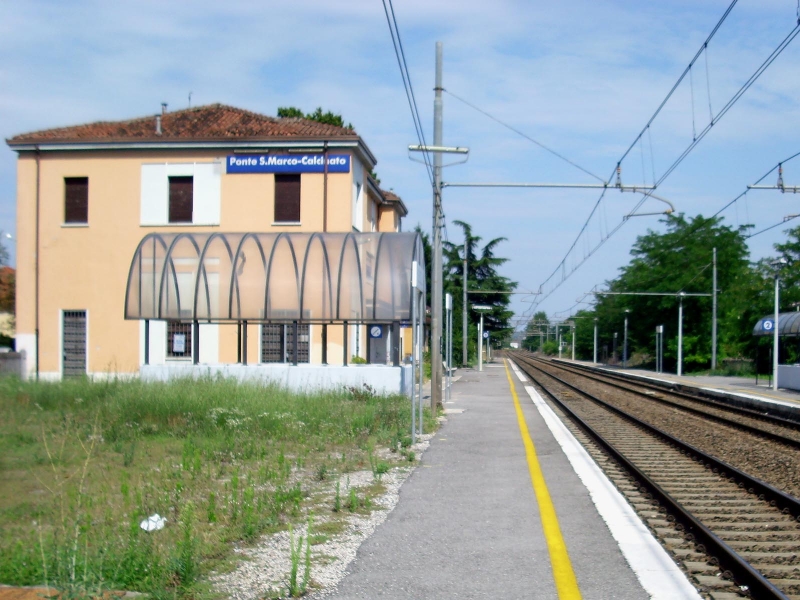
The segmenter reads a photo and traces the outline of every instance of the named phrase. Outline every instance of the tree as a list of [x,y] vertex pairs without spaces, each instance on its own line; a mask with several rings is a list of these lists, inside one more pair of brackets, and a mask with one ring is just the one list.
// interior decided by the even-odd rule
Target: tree
[[522,342],[522,347],[532,351],[539,350],[547,339],[547,332],[550,322],[545,311],[537,311],[528,322],[525,329],[525,336]]
[[325,124],[326,124],[353,130],[352,123],[345,123],[341,115],[328,111],[323,112],[323,108],[319,107],[312,113],[304,114],[302,110],[296,107],[279,107],[277,110],[277,116],[281,118],[301,118]]
[[[496,245],[507,239],[502,237],[491,240],[478,252],[478,245],[482,238],[472,234],[472,226],[462,221],[454,221],[464,232],[468,263],[467,276],[468,290],[484,290],[485,293],[469,294],[468,301],[470,305],[477,304],[489,305],[493,308],[484,314],[484,330],[489,331],[494,345],[500,346],[514,333],[509,321],[514,313],[508,308],[511,296],[507,293],[493,293],[498,291],[512,292],[518,284],[498,274],[496,269],[509,260],[495,256]],[[459,245],[449,242],[443,242],[444,292],[453,295],[453,353],[455,362],[464,362],[462,355],[462,328],[458,317],[463,311],[463,268],[464,244]],[[477,332],[480,316],[476,311],[468,310],[468,353],[477,357]]]
[[431,276],[432,270],[432,248],[429,235],[423,231],[420,224],[417,224],[414,230],[416,233],[420,234],[422,241],[423,249],[425,256],[425,275],[427,284],[426,287],[426,299],[425,303],[427,308],[431,306],[431,296],[432,280]]
[[[757,291],[761,285],[750,266],[745,235],[749,226],[734,228],[722,224],[723,218],[706,218],[701,215],[688,219],[682,214],[665,216],[666,233],[650,231],[638,237],[631,250],[632,260],[622,268],[620,276],[606,283],[610,292],[710,293],[712,289],[712,249],[717,249],[719,355],[739,356],[754,344],[752,337],[753,316],[762,310]],[[638,353],[645,362],[653,362],[656,325],[665,325],[665,368],[671,368],[677,357],[678,308],[679,299],[675,296],[599,296],[595,308],[586,315],[598,319],[599,347],[613,347],[613,333],[617,333],[617,354],[621,357],[624,333],[623,328],[626,308],[630,311],[628,318],[628,357]],[[684,314],[684,363],[687,369],[705,367],[711,362],[711,313],[712,299],[708,297],[685,297],[683,302]],[[588,335],[579,335],[578,352],[584,358],[591,356],[592,344]]]
[[14,313],[15,311],[15,270],[7,265],[0,268],[0,311]]

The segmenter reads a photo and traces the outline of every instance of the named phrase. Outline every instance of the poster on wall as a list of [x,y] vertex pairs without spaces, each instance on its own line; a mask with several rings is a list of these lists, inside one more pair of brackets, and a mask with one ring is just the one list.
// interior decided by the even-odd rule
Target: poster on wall
[[186,334],[173,334],[173,343],[172,354],[180,354],[185,353],[186,341]]

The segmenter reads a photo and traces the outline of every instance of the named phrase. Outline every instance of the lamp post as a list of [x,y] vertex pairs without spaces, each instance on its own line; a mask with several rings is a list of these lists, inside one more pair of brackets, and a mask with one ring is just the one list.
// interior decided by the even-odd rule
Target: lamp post
[[573,320],[571,328],[572,328],[572,361],[575,361],[575,344],[576,326]]
[[787,264],[788,261],[782,257],[770,264],[775,268],[774,280],[775,278],[774,305],[773,343],[773,389],[777,391],[779,387],[778,380],[778,368],[779,362],[778,358],[779,344],[779,293],[780,269]]
[[482,371],[483,364],[482,355],[483,323],[484,325],[484,313],[489,311],[493,308],[488,305],[473,305],[472,309],[480,313],[480,321],[478,335],[478,345],[477,343],[479,372]]
[[623,367],[627,367],[627,358],[628,354],[627,350],[628,346],[628,314],[630,313],[630,309],[625,309],[624,328],[623,356]]
[[613,335],[613,342],[612,357],[615,361],[617,359],[616,354],[617,344],[618,332],[614,332]]

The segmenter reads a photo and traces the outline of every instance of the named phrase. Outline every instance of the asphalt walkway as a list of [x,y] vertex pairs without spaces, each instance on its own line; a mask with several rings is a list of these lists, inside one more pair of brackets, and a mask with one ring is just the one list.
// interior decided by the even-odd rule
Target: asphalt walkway
[[[568,598],[638,600],[652,597],[687,599],[687,581],[672,571],[670,585],[651,582],[648,592],[642,585],[643,575],[634,572],[595,505],[596,501],[574,469],[570,460],[528,394],[520,374],[515,376],[501,361],[486,366],[485,371],[459,370],[446,420],[422,458],[421,465],[401,488],[399,504],[377,531],[361,547],[344,580],[328,599],[442,599],[449,598],[558,599]],[[626,525],[625,536],[643,535],[653,541],[642,527],[636,535]],[[531,434],[527,450],[525,429]],[[662,588],[659,596],[652,587]]]

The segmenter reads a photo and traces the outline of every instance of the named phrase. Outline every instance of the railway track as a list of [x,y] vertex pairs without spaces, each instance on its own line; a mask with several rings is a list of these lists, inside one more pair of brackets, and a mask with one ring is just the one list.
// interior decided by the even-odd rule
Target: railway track
[[[761,480],[640,419],[555,373],[552,369],[518,353],[510,356],[567,419],[568,425],[596,460],[706,597],[719,600],[747,597],[755,598],[800,600],[800,500]],[[785,443],[765,437],[763,443],[773,444],[775,453],[785,451]],[[717,421],[707,427],[730,427]],[[662,410],[675,412],[676,408],[662,405]]]

